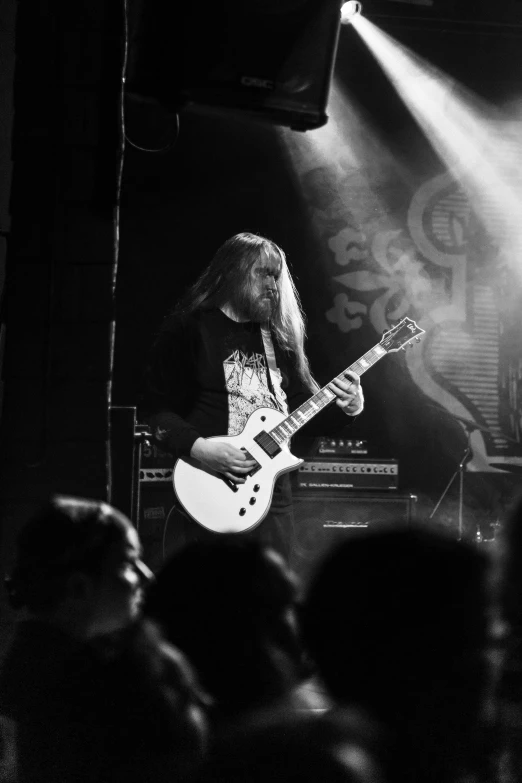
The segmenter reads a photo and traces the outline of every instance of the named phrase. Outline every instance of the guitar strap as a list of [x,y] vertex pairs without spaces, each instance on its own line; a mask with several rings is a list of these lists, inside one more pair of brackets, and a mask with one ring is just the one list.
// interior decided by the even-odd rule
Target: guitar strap
[[282,387],[282,375],[280,370],[277,366],[274,347],[270,330],[264,326],[260,326],[269,373],[269,379],[271,390],[278,408],[282,412],[288,416],[288,407],[286,399],[286,395]]

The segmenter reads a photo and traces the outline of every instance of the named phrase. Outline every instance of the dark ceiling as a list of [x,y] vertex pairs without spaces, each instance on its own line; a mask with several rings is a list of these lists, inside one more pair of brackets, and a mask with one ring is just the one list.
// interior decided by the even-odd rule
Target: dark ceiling
[[362,0],[363,12],[369,19],[387,17],[391,22],[396,21],[410,22],[414,21],[428,24],[437,24],[449,20],[457,24],[474,25],[504,25],[510,27],[520,25],[522,28],[522,0],[431,0],[429,5],[419,0]]

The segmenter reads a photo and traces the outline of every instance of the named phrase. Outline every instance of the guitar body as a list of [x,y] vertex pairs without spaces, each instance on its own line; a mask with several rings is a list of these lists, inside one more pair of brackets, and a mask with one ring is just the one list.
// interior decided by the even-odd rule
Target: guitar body
[[240,449],[245,449],[259,464],[259,469],[242,484],[235,485],[236,491],[220,474],[205,467],[198,461],[190,458],[177,459],[173,473],[174,491],[182,507],[194,520],[208,530],[218,533],[242,533],[253,529],[260,524],[269,511],[272,500],[275,481],[282,474],[298,468],[304,461],[292,455],[284,443],[279,453],[271,457],[253,440],[260,432],[272,430],[286,418],[280,411],[268,408],[259,408],[251,414],[242,432],[235,436],[217,436],[208,440],[227,442]]

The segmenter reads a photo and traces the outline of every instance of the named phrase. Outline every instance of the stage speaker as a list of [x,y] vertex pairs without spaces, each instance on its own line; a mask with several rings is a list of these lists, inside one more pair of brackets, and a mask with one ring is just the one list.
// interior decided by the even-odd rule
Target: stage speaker
[[294,492],[294,502],[296,529],[296,539],[291,558],[290,565],[305,584],[312,578],[315,571],[329,551],[339,542],[361,534],[370,529],[375,530],[385,527],[410,525],[414,517],[416,496],[411,494],[346,492],[342,493],[316,492]]
[[134,99],[153,100],[177,112],[191,105],[239,113],[298,130],[316,129],[327,122],[326,108],[337,48],[340,23],[340,0],[202,0],[198,2],[179,3],[174,0],[129,0],[129,51],[126,84],[127,95]]
[[171,480],[165,481],[146,481],[141,480],[137,527],[143,550],[143,558],[147,565],[155,572],[161,567],[176,535],[174,511],[175,498]]

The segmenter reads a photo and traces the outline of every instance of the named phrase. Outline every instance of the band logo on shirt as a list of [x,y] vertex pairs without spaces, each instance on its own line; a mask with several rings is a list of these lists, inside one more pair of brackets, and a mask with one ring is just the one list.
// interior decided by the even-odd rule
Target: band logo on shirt
[[236,349],[223,363],[226,387],[228,394],[228,435],[236,435],[242,431],[250,414],[259,407],[277,408],[278,407],[269,386],[266,358],[262,353],[254,353],[248,356],[241,351]]

